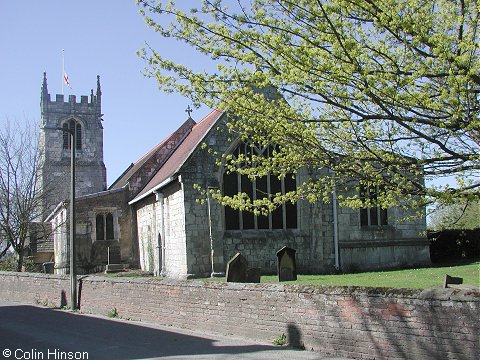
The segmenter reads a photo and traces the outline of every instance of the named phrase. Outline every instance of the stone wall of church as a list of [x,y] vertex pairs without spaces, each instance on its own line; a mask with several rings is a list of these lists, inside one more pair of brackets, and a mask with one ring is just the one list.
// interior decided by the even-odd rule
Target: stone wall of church
[[415,214],[414,210],[409,211],[398,208],[387,209],[388,224],[381,226],[361,226],[360,219],[360,210],[338,207],[338,219],[340,255],[341,268],[345,271],[371,270],[391,268],[419,266],[430,264],[429,242],[426,237],[426,223],[424,214]]
[[68,215],[68,207],[61,207],[56,214],[56,215],[51,222],[54,240],[54,272],[57,274],[67,274],[69,267],[69,238]]
[[334,261],[332,233],[332,223],[327,221],[329,215],[323,213],[329,209],[321,204],[309,204],[301,201],[298,205],[299,229],[245,230],[226,230],[222,232],[222,237],[225,261],[231,259],[238,251],[247,259],[249,267],[261,269],[262,274],[273,274],[277,272],[277,259],[276,252],[285,245],[296,250],[296,263],[298,272],[303,274],[330,272],[334,272]]
[[[218,124],[205,138],[204,143],[208,144],[208,148],[198,147],[182,168],[181,177],[184,191],[185,205],[185,227],[186,233],[188,274],[192,276],[209,275],[212,271],[212,261],[211,254],[213,248],[213,272],[225,272],[228,260],[239,252],[246,258],[250,268],[260,268],[263,273],[275,273],[277,266],[276,252],[285,245],[297,250],[297,267],[302,273],[325,272],[332,272],[334,263],[332,234],[331,207],[320,203],[314,204],[299,202],[297,209],[297,217],[298,229],[246,230],[225,230],[225,209],[215,201],[210,201],[210,217],[206,195],[201,194],[194,186],[222,188],[222,173],[210,151],[216,151],[219,155],[226,152],[233,146],[222,124]],[[298,176],[298,182],[310,175],[302,171]],[[210,240],[210,228],[212,236]]]
[[141,202],[136,211],[137,225],[137,233],[139,248],[139,262],[141,270],[154,272],[156,266],[155,261],[156,252],[158,252],[158,246],[155,228],[156,224],[155,213],[155,197],[151,197]]
[[[210,218],[205,195],[199,193],[193,186],[222,188],[222,171],[215,163],[212,151],[221,154],[229,151],[233,144],[225,132],[222,124],[218,124],[205,138],[204,142],[209,148],[198,147],[182,168],[182,180],[185,203],[185,226],[187,246],[187,258],[188,274],[197,275],[207,275],[212,271],[211,250],[214,250],[214,272],[224,272],[229,259],[239,252],[247,259],[249,267],[260,268],[263,273],[275,273],[277,269],[276,252],[285,245],[296,250],[296,258],[298,273],[320,273],[336,271],[335,264],[334,208],[332,202],[328,203],[299,201],[297,205],[297,229],[277,230],[225,230],[225,215],[224,208],[214,201],[210,203]],[[414,213],[404,213],[397,209],[388,210],[388,226],[360,227],[360,210],[337,206],[336,210],[338,227],[338,264],[340,269],[345,271],[364,270],[429,264],[428,244],[422,232],[425,228],[425,218],[421,216],[412,220],[405,220],[406,216]],[[301,183],[309,177],[319,177],[324,175],[325,168],[312,173],[300,172],[297,176],[297,182]],[[212,236],[210,241],[210,223]]]
[[[107,191],[78,198],[76,202],[76,225],[77,256],[79,259],[79,266],[84,268],[84,272],[100,270],[109,262],[113,264],[121,263],[137,269],[138,259],[138,252],[135,237],[134,217],[128,202],[128,190],[125,188],[120,190]],[[107,223],[107,217],[111,216],[113,228],[113,233],[108,236]],[[97,217],[101,217],[101,223],[97,224]],[[103,229],[96,229],[100,225]],[[97,268],[100,264],[101,268]]]
[[[164,269],[164,275],[174,278],[185,278],[187,273],[186,235],[185,232],[185,212],[183,192],[180,183],[176,182],[163,189],[161,193],[149,196],[143,200],[136,204],[136,212],[138,228],[137,234],[138,238],[139,250],[140,268],[146,271],[150,271],[159,276]],[[166,255],[162,262],[163,252]],[[162,253],[162,246],[165,247]],[[162,236],[164,240],[162,243]]]
[[[387,226],[364,227],[360,226],[360,210],[336,207],[338,227],[338,252],[335,251],[334,208],[332,203],[298,201],[297,207],[297,229],[245,230],[226,230],[224,208],[215,201],[208,201],[206,196],[194,187],[222,189],[223,175],[212,152],[219,154],[227,153],[234,147],[222,123],[217,123],[203,140],[207,147],[199,145],[183,165],[175,183],[163,189],[163,207],[151,196],[138,205],[139,242],[144,250],[142,268],[158,272],[161,261],[159,248],[161,229],[160,219],[164,219],[165,229],[165,257],[166,275],[173,277],[193,277],[225,272],[227,263],[238,251],[243,255],[251,268],[258,268],[265,274],[277,272],[277,261],[276,252],[284,246],[295,248],[298,273],[328,273],[340,270],[345,271],[424,264],[428,263],[428,245],[419,232],[426,227],[423,219],[401,222],[399,210],[389,210],[389,222]],[[297,182],[301,183],[310,177],[320,177],[328,170],[322,169],[309,174],[306,170],[297,173]],[[338,259],[339,270],[335,268]],[[163,208],[163,216],[158,212]]]
[[[227,260],[225,256],[225,244],[223,240],[223,226],[224,220],[223,209],[215,200],[207,201],[207,196],[195,189],[194,185],[199,185],[204,189],[210,187],[218,189],[220,185],[219,178],[219,170],[214,158],[205,147],[198,146],[181,169],[181,177],[185,203],[185,223],[188,276],[210,276],[211,272],[224,273]],[[208,145],[210,149],[219,153],[226,151],[229,145],[224,139],[225,135],[223,125],[219,123],[207,136],[204,140]],[[213,265],[212,262],[212,249],[213,251]]]
[[166,276],[177,278],[184,278],[188,272],[187,259],[186,240],[185,223],[184,190],[179,182],[175,182],[164,189],[163,193],[165,197],[165,258]]
[[[135,238],[135,222],[130,208],[127,202],[128,194],[126,189],[99,193],[77,198],[75,211],[76,225],[75,243],[77,271],[81,274],[103,271],[108,263],[122,264],[132,268],[138,268],[138,250]],[[65,202],[62,207],[58,208],[51,221],[54,236],[55,258],[55,273],[60,274],[68,273],[69,265],[69,204]],[[107,216],[111,216],[112,232],[107,236],[106,223]],[[97,223],[97,217],[101,217],[102,221]],[[102,226],[102,230],[98,231],[97,226]]]
[[[188,273],[194,275],[204,275],[212,272],[211,252],[213,247],[213,272],[224,272],[229,259],[239,252],[248,260],[249,267],[260,268],[263,273],[275,273],[277,265],[276,252],[285,245],[297,250],[297,266],[301,273],[333,272],[335,263],[333,241],[332,204],[299,202],[297,207],[298,229],[278,230],[225,230],[225,215],[224,208],[214,201],[210,202],[210,218],[206,197],[193,188],[196,183],[204,188],[211,186],[221,189],[222,183],[221,170],[215,164],[215,158],[205,149],[198,147],[182,169],[182,178],[185,200]],[[220,124],[203,139],[211,150],[220,154],[226,152],[233,146]],[[302,181],[312,175],[302,171],[298,176],[298,182]],[[212,237],[210,241],[210,226]]]

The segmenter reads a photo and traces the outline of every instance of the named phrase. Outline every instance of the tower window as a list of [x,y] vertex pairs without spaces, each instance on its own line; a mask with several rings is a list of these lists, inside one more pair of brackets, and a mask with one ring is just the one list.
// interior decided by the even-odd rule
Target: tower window
[[72,119],[72,120],[63,124],[63,129],[65,130],[63,133],[63,148],[66,149],[71,149],[71,134],[74,130],[75,131],[76,139],[76,149],[81,151],[82,147],[82,128],[81,124]]
[[[251,212],[237,210],[227,206],[225,208],[225,229],[230,230],[255,229],[293,229],[297,228],[297,204],[285,203],[266,215],[255,215]],[[252,200],[268,198],[278,193],[284,194],[290,191],[296,190],[296,182],[292,174],[288,174],[283,178],[279,178],[271,174],[256,179],[252,181],[248,179],[248,176],[233,172],[229,173],[225,172],[223,175],[223,193],[227,196],[233,196],[239,193],[246,193]],[[242,143],[234,150],[233,155],[237,156],[244,155],[248,157],[253,154],[257,156],[268,157],[274,150],[274,146],[259,147],[249,144]]]
[[76,126],[76,148],[77,150],[81,150],[82,146],[82,127],[80,123],[77,123]]

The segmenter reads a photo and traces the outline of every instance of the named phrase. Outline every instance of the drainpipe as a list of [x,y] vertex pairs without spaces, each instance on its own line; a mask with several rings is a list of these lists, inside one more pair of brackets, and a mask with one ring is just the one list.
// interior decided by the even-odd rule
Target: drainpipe
[[340,271],[339,255],[339,251],[338,230],[338,222],[337,203],[337,199],[336,188],[337,187],[333,186],[332,193],[332,201],[333,223],[333,233],[334,241],[335,263],[335,267],[336,271]]
[[159,252],[159,256],[161,260],[159,264],[158,272],[161,277],[166,276],[165,261],[165,223],[164,218],[165,220],[164,198],[164,194],[160,192],[155,192],[156,197],[156,201],[160,203],[160,214],[161,230],[160,234],[159,239],[157,237],[157,248]]
[[213,277],[214,271],[214,256],[213,241],[212,230],[211,215],[211,211],[210,194],[207,188],[207,201],[208,219],[209,231],[210,247],[211,273],[211,277]]
[[[152,220],[153,229],[151,238],[148,238],[148,243],[152,245],[155,240],[154,254],[153,259],[153,264],[149,264],[148,270],[149,269],[150,271],[150,267],[153,267],[153,275],[155,276],[159,276],[159,270],[160,256],[158,240],[158,233],[157,210],[158,206],[157,205],[158,199],[155,200],[157,201],[152,204],[153,222]],[[148,246],[147,249],[148,251]]]
[[210,194],[209,190],[214,188],[208,186],[207,193],[207,199],[208,219],[209,229],[210,247],[211,267],[211,277],[214,277],[216,274],[214,270],[214,254],[213,241],[212,230],[211,209]]

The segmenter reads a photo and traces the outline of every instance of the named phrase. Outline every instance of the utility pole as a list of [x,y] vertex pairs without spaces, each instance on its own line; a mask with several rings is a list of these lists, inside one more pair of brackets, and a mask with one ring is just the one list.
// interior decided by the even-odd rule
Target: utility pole
[[71,301],[71,309],[74,310],[77,308],[77,290],[76,271],[76,267],[75,240],[74,242],[75,234],[75,167],[76,145],[76,133],[77,123],[75,120],[73,129],[69,129],[71,141],[71,168],[70,199],[70,240],[69,238],[70,246],[70,259]]

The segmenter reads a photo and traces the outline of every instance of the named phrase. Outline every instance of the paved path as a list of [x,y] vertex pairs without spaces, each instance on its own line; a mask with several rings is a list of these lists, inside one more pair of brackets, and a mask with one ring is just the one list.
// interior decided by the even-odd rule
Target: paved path
[[73,359],[196,359],[283,359],[287,360],[318,359],[328,359],[315,352],[302,351],[249,341],[242,339],[195,332],[140,322],[113,319],[27,305],[9,304],[0,304],[0,360],[9,359],[42,360]]

